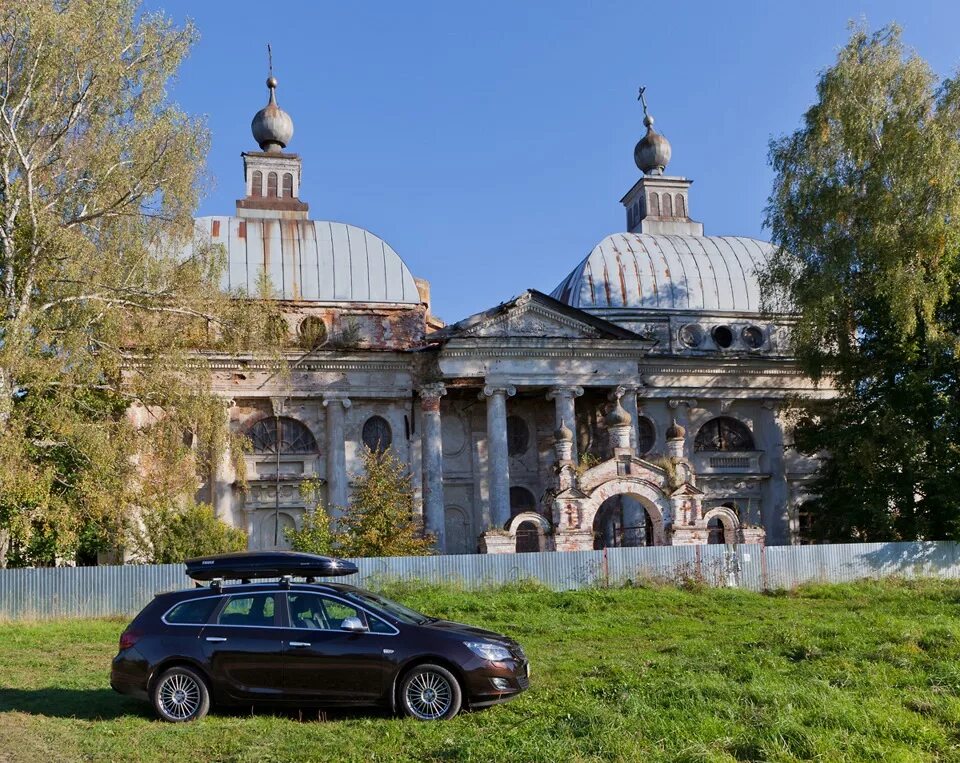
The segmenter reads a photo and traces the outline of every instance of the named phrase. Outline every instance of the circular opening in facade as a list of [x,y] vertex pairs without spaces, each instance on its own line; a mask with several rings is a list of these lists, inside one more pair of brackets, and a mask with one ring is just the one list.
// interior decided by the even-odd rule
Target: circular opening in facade
[[392,445],[392,431],[388,422],[382,416],[376,415],[371,417],[364,423],[362,431],[362,439],[364,443],[371,451],[378,452],[387,450]]
[[506,418],[508,452],[510,456],[518,456],[524,454],[527,450],[529,446],[529,429],[525,421],[520,416],[512,415]]
[[718,347],[724,349],[728,348],[732,345],[734,336],[732,331],[728,325],[720,325],[713,328],[712,333],[714,341]]
[[743,328],[741,334],[744,344],[751,349],[758,349],[764,344],[764,333],[759,327],[752,325]]
[[328,332],[325,322],[320,318],[316,316],[308,316],[300,322],[298,330],[298,337],[301,347],[308,350],[321,346],[326,343],[328,336]]
[[694,348],[700,346],[703,342],[705,335],[704,329],[698,324],[687,324],[679,329],[679,340],[685,347]]

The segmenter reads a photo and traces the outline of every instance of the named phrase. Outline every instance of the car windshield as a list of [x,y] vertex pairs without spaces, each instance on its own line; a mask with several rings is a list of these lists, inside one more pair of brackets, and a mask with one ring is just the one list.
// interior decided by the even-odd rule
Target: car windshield
[[423,624],[433,619],[403,605],[381,596],[367,591],[353,591],[348,594],[349,597],[373,606],[403,622],[411,624]]

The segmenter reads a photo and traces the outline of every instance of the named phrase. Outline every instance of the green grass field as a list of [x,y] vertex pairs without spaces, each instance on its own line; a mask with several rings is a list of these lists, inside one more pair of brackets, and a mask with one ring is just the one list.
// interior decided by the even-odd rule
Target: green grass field
[[289,713],[213,714],[199,723],[175,726],[155,721],[146,704],[114,694],[108,686],[108,668],[124,623],[114,620],[0,625],[0,761],[141,760],[201,761],[592,760],[667,761],[960,761],[960,584],[896,582],[807,588],[791,594],[767,596],[737,591],[642,588],[555,593],[521,587],[473,594],[441,589],[393,589],[389,594],[428,613],[488,627],[516,636],[526,648],[533,665],[532,689],[512,703],[433,724],[395,719],[382,712],[328,713],[325,721]]

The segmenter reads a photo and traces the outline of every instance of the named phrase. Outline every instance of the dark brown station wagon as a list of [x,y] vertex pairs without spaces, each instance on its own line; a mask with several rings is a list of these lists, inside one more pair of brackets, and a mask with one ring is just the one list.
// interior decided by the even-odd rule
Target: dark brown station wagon
[[[187,561],[188,574],[196,580],[212,581],[210,586],[159,594],[142,610],[122,634],[111,672],[111,686],[117,691],[151,700],[159,718],[176,723],[202,718],[213,704],[241,706],[264,704],[299,706],[382,705],[424,721],[454,717],[464,706],[476,708],[508,700],[529,687],[529,663],[519,643],[503,635],[467,625],[429,617],[376,594],[342,583],[316,582],[316,578],[357,572],[350,562],[305,554],[273,552],[220,555]],[[265,577],[280,578],[278,582],[251,582]],[[229,586],[224,580],[241,580]]]

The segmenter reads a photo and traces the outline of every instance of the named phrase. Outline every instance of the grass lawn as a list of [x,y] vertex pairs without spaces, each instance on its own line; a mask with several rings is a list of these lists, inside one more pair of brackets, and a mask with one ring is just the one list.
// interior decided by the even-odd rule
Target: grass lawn
[[260,761],[534,760],[725,761],[960,761],[960,584],[892,582],[806,588],[791,594],[767,596],[732,590],[687,591],[671,588],[641,588],[555,593],[523,587],[474,594],[435,588],[391,590],[389,594],[428,613],[488,627],[516,636],[528,651],[533,666],[531,690],[512,703],[431,724],[396,719],[381,712],[328,713],[326,720],[299,718],[290,713],[213,714],[199,723],[176,726],[155,721],[147,704],[116,695],[108,686],[108,671],[123,621],[95,620],[0,625],[0,762],[93,760]]

